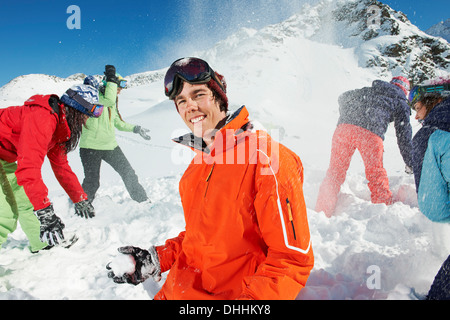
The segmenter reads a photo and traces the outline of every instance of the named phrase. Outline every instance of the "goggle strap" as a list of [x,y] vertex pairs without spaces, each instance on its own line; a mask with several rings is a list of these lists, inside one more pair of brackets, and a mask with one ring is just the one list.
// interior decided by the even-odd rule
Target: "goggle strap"
[[223,92],[226,92],[225,88],[222,82],[218,77],[216,73],[213,71],[212,70],[213,76],[213,77],[216,82],[219,86]]
[[71,89],[68,89],[66,92],[70,98],[74,99],[77,102],[88,111],[91,113],[93,112],[97,105],[93,105],[84,99],[75,91]]
[[440,85],[434,85],[424,86],[420,87],[419,91],[421,92],[430,93],[445,91],[450,91],[450,84],[444,84]]

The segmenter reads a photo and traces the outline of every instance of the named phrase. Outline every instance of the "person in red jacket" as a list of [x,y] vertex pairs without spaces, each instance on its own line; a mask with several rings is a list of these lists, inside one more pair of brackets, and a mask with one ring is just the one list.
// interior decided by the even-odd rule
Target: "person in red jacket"
[[194,149],[196,155],[180,180],[179,189],[185,217],[186,227],[178,236],[148,250],[130,246],[119,248],[119,252],[134,257],[135,271],[131,273],[115,274],[114,265],[108,264],[109,276],[116,282],[138,284],[151,277],[157,280],[161,279],[161,273],[169,271],[164,284],[153,299],[294,299],[305,285],[314,263],[314,259],[303,192],[304,173],[300,158],[292,151],[275,141],[265,132],[254,129],[245,105],[232,114],[228,114],[228,103],[225,80],[221,75],[213,71],[205,61],[197,58],[184,58],[174,62],[166,73],[165,82],[166,95],[174,101],[180,116],[192,132],[174,141]]
[[70,167],[67,158],[67,153],[75,149],[78,143],[82,128],[89,116],[98,117],[102,110],[102,106],[96,105],[98,98],[96,89],[86,84],[69,88],[60,99],[57,95],[35,95],[28,99],[23,106],[17,106],[0,109],[0,180],[2,187],[0,194],[0,245],[6,241],[8,234],[16,230],[18,220],[30,243],[30,248],[33,253],[45,248],[50,248],[63,242],[64,238],[63,230],[64,224],[54,211],[53,206],[48,197],[48,190],[43,181],[41,171],[45,156],[48,157],[51,167],[58,181],[74,203],[76,214],[85,217],[94,217],[95,212],[80,184],[75,174]]

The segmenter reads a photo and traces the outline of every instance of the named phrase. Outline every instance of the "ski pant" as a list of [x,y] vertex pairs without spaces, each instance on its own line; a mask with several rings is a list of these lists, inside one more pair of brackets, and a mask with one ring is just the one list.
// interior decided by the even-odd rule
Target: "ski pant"
[[1,185],[0,198],[0,247],[7,239],[8,235],[16,230],[18,220],[22,229],[29,241],[31,252],[37,252],[49,244],[40,241],[40,222],[34,214],[34,209],[25,192],[22,186],[18,186],[15,174],[17,167],[17,163],[10,163],[0,159],[0,181]]
[[142,202],[148,200],[147,194],[139,182],[136,173],[118,145],[114,150],[99,150],[83,148],[80,148],[80,154],[81,160],[84,170],[84,178],[82,186],[87,195],[89,200],[93,201],[96,193],[100,185],[100,172],[101,162],[104,161],[108,163],[121,177],[132,199],[138,202]]
[[441,267],[434,280],[429,292],[427,296],[427,300],[450,300],[450,255]]
[[337,201],[341,185],[345,182],[346,174],[350,164],[353,154],[357,148],[360,153],[364,163],[366,176],[371,194],[371,201],[374,203],[381,203],[392,204],[392,194],[389,188],[389,182],[387,173],[383,166],[383,151],[384,153],[383,141],[380,137],[370,131],[358,126],[347,124],[340,124],[336,129],[332,141],[332,147],[329,167],[327,171],[326,176],[320,187],[315,210],[318,212],[322,211],[329,217],[333,215]]

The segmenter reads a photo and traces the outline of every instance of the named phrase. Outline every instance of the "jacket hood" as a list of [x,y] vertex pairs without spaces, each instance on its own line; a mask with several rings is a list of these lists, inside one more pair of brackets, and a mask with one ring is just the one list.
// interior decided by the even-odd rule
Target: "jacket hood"
[[[249,114],[245,106],[241,106],[238,110],[231,114],[229,114],[221,121],[217,124],[216,130],[223,132],[226,130],[234,130],[236,135],[245,131],[250,125],[248,118]],[[189,133],[182,136],[173,139],[173,141],[189,147],[195,151],[200,151],[209,154],[211,151],[202,138],[196,136],[192,133]]]
[[372,86],[375,90],[376,92],[387,96],[391,98],[403,100],[407,99],[405,94],[402,89],[397,86],[387,82],[380,80],[377,80],[373,81]]
[[57,106],[59,99],[60,98],[56,95],[52,94],[48,95],[35,95],[29,98],[24,104],[26,106],[39,106],[58,114],[58,110],[54,110],[59,107]]
[[429,127],[445,131],[450,132],[450,98],[447,98],[442,102],[437,105],[433,108],[425,119],[423,125],[425,127]]

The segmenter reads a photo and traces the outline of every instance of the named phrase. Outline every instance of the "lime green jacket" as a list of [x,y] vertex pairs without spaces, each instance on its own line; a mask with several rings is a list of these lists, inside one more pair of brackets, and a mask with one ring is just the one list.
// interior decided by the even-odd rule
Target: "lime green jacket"
[[135,126],[135,125],[127,123],[122,120],[118,112],[117,103],[117,84],[107,81],[104,95],[99,92],[99,104],[104,105],[104,109],[100,117],[96,118],[89,118],[83,128],[79,144],[80,148],[84,148],[100,150],[114,150],[118,145],[116,138],[115,131],[116,127],[119,131],[132,132]]

